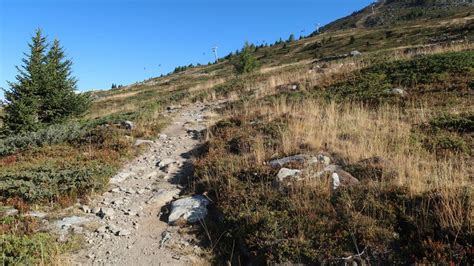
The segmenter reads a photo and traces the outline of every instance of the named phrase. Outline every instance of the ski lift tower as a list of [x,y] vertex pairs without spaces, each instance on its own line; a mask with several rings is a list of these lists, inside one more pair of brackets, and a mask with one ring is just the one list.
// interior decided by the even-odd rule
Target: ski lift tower
[[212,46],[212,51],[214,54],[215,58],[215,62],[218,62],[218,56],[217,52],[218,46],[214,46],[213,48]]

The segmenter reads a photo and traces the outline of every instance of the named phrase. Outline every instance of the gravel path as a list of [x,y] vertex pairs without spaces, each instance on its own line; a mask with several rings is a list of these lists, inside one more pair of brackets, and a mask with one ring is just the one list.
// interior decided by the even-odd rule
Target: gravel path
[[202,259],[204,252],[192,234],[188,234],[181,228],[174,226],[169,226],[161,217],[161,212],[166,204],[174,199],[178,198],[183,187],[192,170],[190,159],[191,151],[198,146],[200,142],[198,132],[206,127],[206,114],[210,114],[209,108],[201,104],[194,104],[186,107],[169,110],[167,114],[172,117],[172,122],[162,133],[159,139],[141,145],[149,145],[150,149],[127,165],[115,176],[110,180],[110,190],[96,199],[88,206],[81,206],[84,212],[78,217],[82,219],[80,227],[71,225],[73,230],[84,230],[87,245],[72,257],[73,264],[80,265],[207,265],[206,260]]

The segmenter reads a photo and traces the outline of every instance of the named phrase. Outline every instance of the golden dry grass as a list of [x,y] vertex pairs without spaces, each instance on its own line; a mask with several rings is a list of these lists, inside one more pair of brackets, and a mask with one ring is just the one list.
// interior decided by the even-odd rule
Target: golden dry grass
[[[472,185],[469,179],[469,173],[472,169],[467,160],[459,155],[452,155],[444,158],[440,158],[425,149],[418,143],[414,142],[412,136],[415,125],[428,120],[427,113],[422,109],[416,109],[407,113],[396,107],[387,105],[373,111],[364,105],[327,103],[317,100],[307,100],[291,104],[283,97],[269,105],[246,105],[241,113],[251,116],[262,113],[270,121],[280,117],[289,117],[288,129],[282,129],[279,149],[273,152],[287,155],[294,154],[302,144],[318,149],[327,149],[348,158],[351,164],[363,159],[378,156],[390,161],[397,173],[397,178],[389,181],[399,185],[406,185],[415,193],[441,188]],[[269,153],[262,144],[254,146],[253,150],[257,163],[263,163],[264,154]]]

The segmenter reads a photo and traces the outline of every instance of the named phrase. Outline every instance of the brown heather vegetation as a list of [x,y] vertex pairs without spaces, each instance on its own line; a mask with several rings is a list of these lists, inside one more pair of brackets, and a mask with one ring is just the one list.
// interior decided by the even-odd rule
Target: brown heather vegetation
[[[250,99],[231,104],[223,112],[225,119],[208,131],[209,140],[202,154],[196,161],[196,182],[193,187],[197,193],[206,192],[214,202],[214,216],[206,221],[219,257],[238,263],[300,262],[305,263],[335,263],[352,260],[381,263],[429,262],[427,261],[465,263],[472,258],[472,188],[473,112],[472,97],[465,93],[472,76],[472,53],[467,46],[423,50],[422,68],[417,68],[416,57],[402,55],[386,63],[370,57],[339,62],[328,67],[333,69],[340,65],[353,67],[327,75],[301,71],[302,75],[291,73],[258,81],[252,75],[245,91],[254,93]],[[322,168],[296,164],[291,167],[306,169],[303,180],[281,185],[275,182],[276,170],[266,165],[269,160],[302,153],[317,155],[320,151],[329,153],[338,164],[361,181],[359,185],[330,191],[329,176],[315,177]],[[348,81],[357,86],[375,71],[386,68],[391,71],[411,71],[423,78],[407,88],[409,96],[401,98],[383,95],[384,87],[376,83],[366,83],[361,95],[358,91],[332,98]],[[300,89],[294,92],[279,91],[273,85],[300,84]],[[380,158],[378,163],[366,163],[369,158]],[[441,70],[430,69],[443,61]],[[404,85],[393,79],[389,86]],[[267,80],[284,80],[283,84],[269,82]],[[455,62],[456,68],[449,68],[450,62]],[[377,95],[377,102],[372,101],[372,94]],[[437,79],[438,75],[444,76],[442,83]],[[403,62],[410,62],[408,70]]]

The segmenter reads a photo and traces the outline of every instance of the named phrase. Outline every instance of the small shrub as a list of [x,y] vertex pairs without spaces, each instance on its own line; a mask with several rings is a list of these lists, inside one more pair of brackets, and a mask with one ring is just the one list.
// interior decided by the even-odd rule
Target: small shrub
[[113,174],[114,170],[103,165],[91,165],[83,166],[65,165],[64,168],[59,169],[55,167],[45,166],[41,166],[33,168],[15,170],[9,169],[0,172],[0,201],[5,201],[10,198],[19,198],[29,203],[52,202],[58,202],[61,198],[69,196],[79,197],[87,194],[94,190],[102,190],[107,183],[107,178]]
[[30,148],[35,148],[47,145],[51,145],[74,141],[80,138],[87,132],[85,128],[76,123],[66,123],[68,124],[53,125],[35,132],[24,133],[8,136],[4,139],[0,139],[0,156],[4,156],[7,155]]
[[461,114],[457,115],[445,114],[432,118],[429,122],[429,126],[439,129],[443,129],[456,132],[463,133],[470,133],[474,131],[474,113],[469,113],[465,114]]

